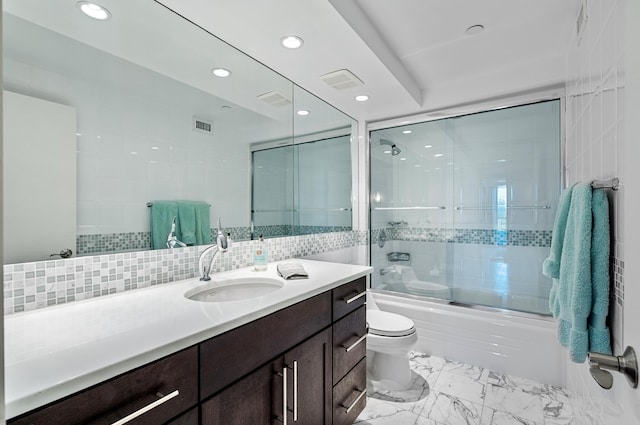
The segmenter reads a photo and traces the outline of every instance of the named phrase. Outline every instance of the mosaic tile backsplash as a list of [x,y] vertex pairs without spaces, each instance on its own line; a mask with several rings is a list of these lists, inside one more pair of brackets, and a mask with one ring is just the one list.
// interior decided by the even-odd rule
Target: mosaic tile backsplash
[[[95,234],[78,235],[76,249],[79,256],[112,253],[127,251],[151,250],[151,232],[127,232],[127,233]],[[306,235],[320,233],[347,232],[351,231],[351,227],[323,226],[302,226],[280,225],[265,225],[263,226],[255,226],[253,233],[255,240],[261,233],[265,238],[298,235]],[[223,229],[231,234],[234,240],[243,241],[252,239],[251,227],[232,227]],[[214,241],[217,233],[217,229],[211,229],[211,240]]]
[[[111,294],[192,278],[196,276],[199,255],[203,246],[163,250],[151,250],[91,256],[8,265],[4,265],[4,303],[5,315],[38,309]],[[269,261],[277,261],[316,254],[366,244],[368,240],[368,231],[349,231],[267,239],[265,242],[269,251]],[[231,250],[218,258],[215,265],[215,273],[249,266],[253,263],[252,249],[256,241],[233,242]]]

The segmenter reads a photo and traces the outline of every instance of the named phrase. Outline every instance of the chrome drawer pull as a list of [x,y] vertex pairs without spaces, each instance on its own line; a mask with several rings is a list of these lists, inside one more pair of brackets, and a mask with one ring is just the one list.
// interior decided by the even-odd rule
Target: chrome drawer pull
[[284,365],[283,370],[283,425],[287,425],[287,413],[288,415],[287,408],[287,367],[288,366]]
[[349,304],[366,295],[366,290],[362,292],[361,292],[356,295],[352,297],[347,299],[346,297],[342,299],[348,304]]
[[125,417],[113,423],[112,425],[121,425],[125,424],[147,412],[166,402],[175,397],[179,395],[179,390],[176,390],[171,393],[165,396],[159,393],[155,396],[162,397],[157,400],[147,405]]
[[[348,414],[362,398],[366,393],[366,388],[363,390],[362,390],[358,396],[352,403],[349,407],[348,405],[348,407],[343,404],[342,407],[346,409],[346,413]],[[360,391],[356,389],[355,391]]]
[[342,347],[347,351],[345,352],[349,352],[352,350],[358,345],[366,339],[367,335],[366,332],[364,335],[358,338],[359,339],[349,346],[342,345]]

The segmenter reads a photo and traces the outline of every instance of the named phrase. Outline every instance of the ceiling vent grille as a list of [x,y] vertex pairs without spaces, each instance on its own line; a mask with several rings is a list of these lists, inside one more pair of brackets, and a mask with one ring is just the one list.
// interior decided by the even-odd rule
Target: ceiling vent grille
[[193,117],[193,127],[192,127],[194,131],[204,132],[205,133],[209,134],[213,131],[212,130],[213,123],[211,122],[206,121],[196,117]]
[[364,83],[356,76],[348,70],[344,69],[325,74],[320,77],[325,83],[338,90],[343,90],[355,87],[362,86]]
[[282,93],[278,91],[271,91],[260,95],[256,97],[266,103],[273,106],[277,107],[281,107],[286,106],[292,104],[292,100],[288,97]]

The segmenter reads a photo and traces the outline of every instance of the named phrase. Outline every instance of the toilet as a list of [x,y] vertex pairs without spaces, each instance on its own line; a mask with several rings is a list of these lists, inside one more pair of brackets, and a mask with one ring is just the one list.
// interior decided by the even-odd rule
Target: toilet
[[375,303],[372,294],[367,293],[367,322],[368,326],[367,345],[367,379],[376,382],[376,387],[392,390],[401,390],[410,389],[412,382],[408,354],[417,342],[417,334],[414,323],[411,319],[401,315],[389,312],[381,311]]
[[390,289],[411,294],[442,299],[450,299],[450,289],[445,285],[428,281],[419,280],[411,266],[396,265],[392,265],[381,269],[382,280]]

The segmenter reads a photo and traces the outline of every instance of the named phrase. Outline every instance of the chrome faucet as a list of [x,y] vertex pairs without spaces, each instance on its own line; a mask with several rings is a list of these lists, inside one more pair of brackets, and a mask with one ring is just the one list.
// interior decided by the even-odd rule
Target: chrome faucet
[[[198,272],[201,274],[200,281],[208,281],[211,279],[210,274],[218,254],[226,252],[230,248],[231,240],[222,232],[220,218],[218,218],[216,243],[206,248],[200,255],[198,265]],[[213,251],[211,258],[208,264],[205,264],[205,258],[210,251]]]

